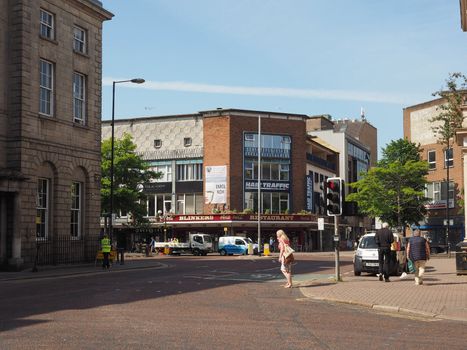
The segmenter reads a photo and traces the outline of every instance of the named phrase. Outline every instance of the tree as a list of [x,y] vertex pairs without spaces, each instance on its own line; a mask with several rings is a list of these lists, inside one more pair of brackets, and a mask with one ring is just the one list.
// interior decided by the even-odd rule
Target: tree
[[[161,175],[151,170],[148,163],[143,160],[140,156],[135,153],[136,147],[130,134],[124,134],[123,139],[114,139],[114,191],[113,210],[117,213],[121,212],[131,214],[135,224],[143,223],[146,212],[146,198],[141,189],[143,184],[148,182],[152,179],[156,179]],[[101,191],[102,209],[103,213],[110,213],[110,189],[111,181],[110,177],[111,167],[111,139],[107,139],[102,142],[101,147],[102,160],[101,167],[102,174],[101,185]]]
[[401,229],[409,224],[417,223],[424,218],[426,211],[424,204],[428,201],[424,195],[426,181],[425,177],[428,172],[428,165],[426,161],[420,161],[419,146],[407,140],[402,139],[391,142],[383,152],[383,157],[376,167],[371,168],[367,173],[363,173],[360,180],[349,185],[357,191],[347,196],[346,200],[358,202],[359,211],[371,217],[379,217],[393,226],[397,226]]
[[403,164],[410,160],[415,161],[421,161],[420,153],[421,151],[420,146],[406,139],[401,139],[396,140],[392,140],[382,151],[382,158],[379,162],[379,166],[384,166],[384,165],[398,161]]
[[[443,103],[436,109],[439,113],[428,121],[435,124],[432,128],[434,134],[439,144],[443,145],[445,154],[452,149],[454,143],[455,133],[458,129],[462,127],[464,116],[463,117],[462,107],[464,103],[464,97],[467,86],[467,77],[460,73],[451,73],[446,81],[446,85],[447,89],[443,89],[433,94],[434,96],[438,96],[443,99]],[[446,165],[446,179],[444,189],[446,196],[446,219],[447,223],[446,228],[446,245],[449,241],[449,187],[450,181],[449,170],[450,166]]]
[[462,127],[463,119],[464,118],[462,108],[467,87],[467,77],[460,73],[451,73],[446,81],[447,90],[443,89],[434,93],[433,96],[438,96],[444,100],[442,104],[436,108],[440,112],[428,121],[435,124],[432,129],[439,143],[445,145],[447,149],[451,148],[454,142],[454,138],[456,130]]

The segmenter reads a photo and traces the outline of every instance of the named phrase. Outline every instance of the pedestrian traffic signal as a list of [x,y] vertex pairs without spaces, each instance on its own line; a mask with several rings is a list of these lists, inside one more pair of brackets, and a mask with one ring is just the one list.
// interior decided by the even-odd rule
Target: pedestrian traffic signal
[[343,203],[344,185],[344,181],[340,178],[328,178],[326,182],[326,207],[328,216],[338,216],[342,215]]

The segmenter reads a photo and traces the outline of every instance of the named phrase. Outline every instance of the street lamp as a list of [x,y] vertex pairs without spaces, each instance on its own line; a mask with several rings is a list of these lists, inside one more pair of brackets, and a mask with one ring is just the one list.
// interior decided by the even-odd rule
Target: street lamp
[[124,83],[129,82],[139,84],[145,83],[145,80],[141,78],[133,78],[135,79],[117,81],[113,81],[112,98],[112,111],[111,134],[111,156],[110,179],[110,221],[109,225],[110,237],[113,238],[113,215],[114,193],[114,131],[115,109],[115,85],[119,83]]
[[164,242],[167,242],[167,238],[166,236],[167,230],[166,223],[167,217],[166,215],[162,215],[163,213],[162,210],[158,210],[157,212],[160,218],[162,216],[162,217],[164,220],[164,229],[163,227],[164,235]]

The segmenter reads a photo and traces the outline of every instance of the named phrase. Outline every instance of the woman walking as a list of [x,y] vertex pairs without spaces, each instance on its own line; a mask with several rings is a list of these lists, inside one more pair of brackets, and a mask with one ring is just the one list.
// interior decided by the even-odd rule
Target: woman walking
[[279,261],[281,264],[281,271],[284,275],[287,281],[287,284],[283,286],[286,288],[292,288],[292,261],[287,262],[284,254],[286,246],[290,246],[290,241],[289,239],[283,230],[278,230],[276,234],[277,235],[278,247],[280,251],[279,254]]

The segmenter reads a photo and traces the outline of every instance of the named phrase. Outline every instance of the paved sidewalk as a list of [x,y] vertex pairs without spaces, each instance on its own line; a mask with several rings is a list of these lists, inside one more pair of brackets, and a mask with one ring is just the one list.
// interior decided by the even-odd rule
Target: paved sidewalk
[[467,275],[457,276],[455,272],[455,259],[441,258],[435,258],[428,261],[423,285],[414,285],[414,274],[409,274],[404,280],[392,275],[390,283],[380,282],[377,277],[370,275],[353,276],[353,271],[343,275],[343,281],[338,283],[328,276],[322,276],[325,278],[300,282],[299,286],[302,293],[307,297],[315,299],[359,305],[368,307],[377,310],[428,317],[463,321],[467,322]]
[[[8,272],[0,271],[0,282],[2,281],[28,279],[36,279],[57,277],[78,275],[83,274],[102,273],[102,263],[100,260],[97,264],[93,263],[72,265],[42,266],[38,266],[38,272],[32,272],[31,268],[16,272]],[[146,257],[141,254],[130,254],[125,254],[125,261],[123,265],[118,262],[114,262],[111,267],[110,271],[121,271],[134,269],[157,268],[163,268],[167,266],[166,264],[159,261],[156,255],[150,257]]]

